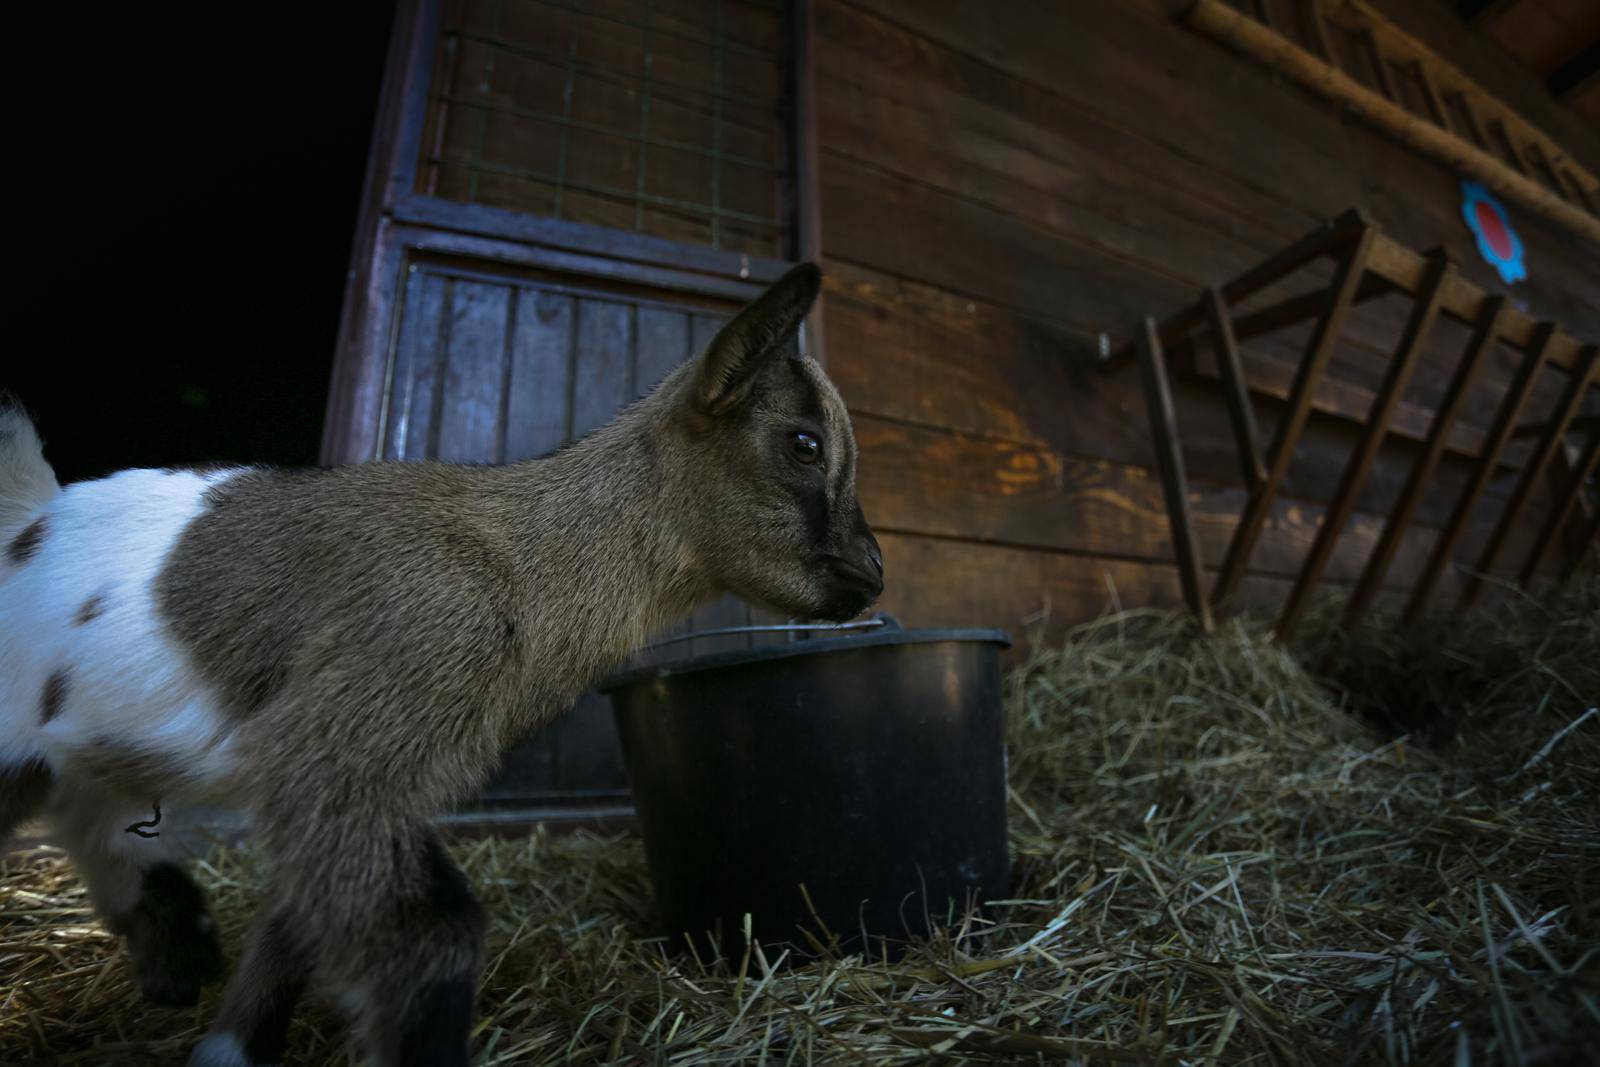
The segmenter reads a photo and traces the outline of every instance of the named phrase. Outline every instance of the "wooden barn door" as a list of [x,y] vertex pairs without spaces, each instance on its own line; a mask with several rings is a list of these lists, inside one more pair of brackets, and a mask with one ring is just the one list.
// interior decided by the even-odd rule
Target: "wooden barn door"
[[[541,456],[596,428],[703,346],[722,322],[797,259],[816,257],[806,7],[757,0],[614,0],[604,5],[574,5],[562,0],[402,0],[393,37],[352,263],[324,439],[324,463],[432,459],[503,464]],[[626,782],[608,705],[591,693],[568,715],[515,748],[484,799],[522,809],[574,805],[589,812],[626,801]],[[705,629],[773,620],[729,597],[682,621],[678,628]],[[820,358],[813,320],[801,343]],[[683,652],[708,651],[742,639],[724,638]]]

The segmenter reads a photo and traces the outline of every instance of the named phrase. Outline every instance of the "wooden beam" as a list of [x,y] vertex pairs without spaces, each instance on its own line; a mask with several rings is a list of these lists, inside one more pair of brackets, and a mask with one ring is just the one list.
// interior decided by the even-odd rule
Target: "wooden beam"
[[1308,417],[1315,388],[1326,367],[1364,273],[1366,262],[1378,230],[1370,223],[1365,225],[1341,262],[1333,289],[1333,295],[1311,338],[1306,355],[1299,366],[1286,409],[1281,416],[1271,446],[1267,476],[1249,498],[1222,565],[1213,596],[1214,606],[1226,606],[1236,591],[1273,500],[1282,481]]
[[1207,289],[1204,299],[1210,324],[1245,486],[1248,491],[1255,492],[1267,476],[1258,443],[1258,432],[1244,372],[1228,309],[1219,289],[1214,286]]
[[1485,303],[1465,354],[1450,382],[1430,426],[1422,452],[1409,474],[1394,510],[1390,516],[1346,607],[1344,625],[1348,628],[1358,620],[1371,598],[1379,589],[1423,494],[1430,484],[1436,467],[1444,452],[1451,428],[1458,417],[1488,353],[1493,349],[1506,302],[1504,296],[1496,295]]
[[1495,466],[1546,362],[1546,346],[1555,329],[1552,324],[1543,323],[1540,332],[1540,339],[1524,357],[1497,411],[1494,423],[1469,483],[1459,499],[1407,604],[1402,617],[1404,623],[1411,624],[1420,619],[1435,584],[1452,557],[1454,549],[1479,498],[1495,470]]
[[[1523,312],[1507,306],[1500,330],[1500,339],[1511,346],[1527,351],[1536,345],[1542,348],[1550,362],[1565,370],[1571,370],[1576,364],[1584,347],[1583,343],[1563,333],[1552,325],[1539,323]],[[1427,276],[1428,262],[1427,258],[1380,234],[1369,259],[1368,269],[1408,293],[1418,294]],[[1491,295],[1462,277],[1456,276],[1446,283],[1442,296],[1442,310],[1456,321],[1472,326],[1477,322],[1484,305]]]
[[1373,466],[1385,438],[1390,420],[1412,375],[1417,355],[1425,348],[1438,315],[1443,284],[1454,271],[1447,258],[1441,255],[1434,257],[1425,291],[1415,304],[1368,417],[1366,428],[1346,467],[1311,548],[1276,624],[1278,639],[1288,642],[1302,617],[1314,589]]
[[[1537,436],[1545,432],[1549,424],[1548,422],[1532,422],[1518,427],[1513,433],[1513,439]],[[1580,431],[1595,427],[1600,426],[1600,415],[1574,416],[1569,430]]]
[[1558,143],[1539,126],[1525,119],[1518,110],[1508,105],[1424,42],[1404,31],[1368,0],[1340,0],[1330,11],[1330,18],[1353,30],[1371,28],[1378,36],[1382,49],[1395,62],[1418,60],[1431,69],[1436,80],[1456,88],[1469,95],[1485,115],[1505,122],[1515,133],[1515,141],[1539,143],[1553,161],[1570,161],[1584,176],[1584,180],[1592,187],[1600,186],[1600,179],[1579,164]]
[[[1328,98],[1343,105],[1405,143],[1467,173],[1526,208],[1547,216],[1600,246],[1600,219],[1558,196],[1481,149],[1415,115],[1254,20],[1240,14],[1219,0],[1197,0],[1184,17],[1189,25],[1287,75]],[[1386,31],[1386,46],[1393,37]]]
[[[1331,297],[1330,288],[1323,287],[1285,299],[1261,309],[1241,314],[1232,321],[1231,328],[1236,341],[1246,341],[1304,321],[1319,314]],[[1383,278],[1369,272],[1363,279],[1352,302],[1359,304],[1394,291],[1395,286]],[[1175,361],[1185,358],[1191,354],[1197,340],[1193,334],[1166,343],[1168,354]]]
[[1510,532],[1520,518],[1556,451],[1560,448],[1569,423],[1581,404],[1588,389],[1592,386],[1597,350],[1592,345],[1588,350],[1581,369],[1573,373],[1558,403],[1555,415],[1547,427],[1534,454],[1525,465],[1514,491],[1482,552],[1475,568],[1466,577],[1458,605],[1462,611],[1472,606],[1480,593],[1484,578],[1490,574]]
[[1590,433],[1588,442],[1578,460],[1569,471],[1566,483],[1557,493],[1553,510],[1535,539],[1534,545],[1518,577],[1519,584],[1526,587],[1534,575],[1551,545],[1581,499],[1585,485],[1600,464],[1600,425]]
[[1204,589],[1204,574],[1191,512],[1188,486],[1168,374],[1154,320],[1148,317],[1143,322],[1139,347],[1140,367],[1154,447],[1163,488],[1184,598],[1205,632],[1213,630],[1211,610]]
[[[1363,212],[1353,208],[1317,227],[1298,240],[1232,279],[1220,288],[1226,303],[1236,304],[1314,260],[1337,251],[1372,224]],[[1161,321],[1158,326],[1158,336],[1164,345],[1177,341],[1205,320],[1204,301],[1197,301]],[[1118,367],[1134,356],[1138,341],[1124,346],[1104,367],[1109,370]]]

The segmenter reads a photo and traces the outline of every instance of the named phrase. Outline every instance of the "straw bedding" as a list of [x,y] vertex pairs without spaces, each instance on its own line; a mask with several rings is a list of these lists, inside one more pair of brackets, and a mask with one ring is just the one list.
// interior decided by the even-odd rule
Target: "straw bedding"
[[[775,945],[732,960],[673,955],[651,937],[652,905],[640,844],[630,836],[548,835],[458,843],[455,849],[493,919],[474,1043],[477,1064],[986,1062],[1567,1063],[1600,1049],[1600,711],[1600,583],[1592,580],[1544,603],[1518,596],[1481,617],[1396,638],[1381,627],[1348,639],[1335,677],[1319,680],[1301,664],[1321,661],[1322,648],[1284,649],[1247,621],[1202,638],[1177,616],[1132,611],[1103,619],[1037,651],[1008,681],[1015,893],[984,916],[951,914],[942,932],[895,963],[840,957],[792,966]],[[154,1009],[140,1003],[116,943],[89,914],[82,889],[59,852],[40,847],[8,859],[0,889],[0,1063],[160,1063],[180,1061],[217,1005],[214,990],[196,1010]],[[218,851],[198,863],[234,957],[261,888],[258,858],[248,848]],[[311,1005],[294,1025],[290,1063],[348,1063],[347,1032],[334,1012]]]

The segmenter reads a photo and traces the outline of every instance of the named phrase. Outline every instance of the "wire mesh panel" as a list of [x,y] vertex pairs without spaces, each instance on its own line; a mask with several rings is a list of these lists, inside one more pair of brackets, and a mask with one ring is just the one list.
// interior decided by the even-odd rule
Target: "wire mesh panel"
[[792,108],[787,76],[790,49],[786,4],[757,0],[460,0],[446,6],[418,191],[442,198],[621,229],[752,254],[785,256],[792,232]]

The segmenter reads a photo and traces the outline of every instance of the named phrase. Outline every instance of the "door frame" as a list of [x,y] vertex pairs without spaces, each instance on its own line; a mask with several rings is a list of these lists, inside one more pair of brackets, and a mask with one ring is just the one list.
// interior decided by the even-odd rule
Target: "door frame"
[[[443,0],[398,0],[350,259],[325,419],[320,461],[326,466],[363,462],[381,458],[381,427],[406,273],[417,253],[457,254],[591,278],[640,284],[663,291],[743,301],[754,297],[798,260],[817,261],[821,252],[812,0],[791,0],[790,85],[794,110],[792,136],[795,188],[789,259],[748,255],[626,231],[452,201],[416,192],[443,15]],[[820,299],[802,329],[800,350],[818,361],[823,359]]]

